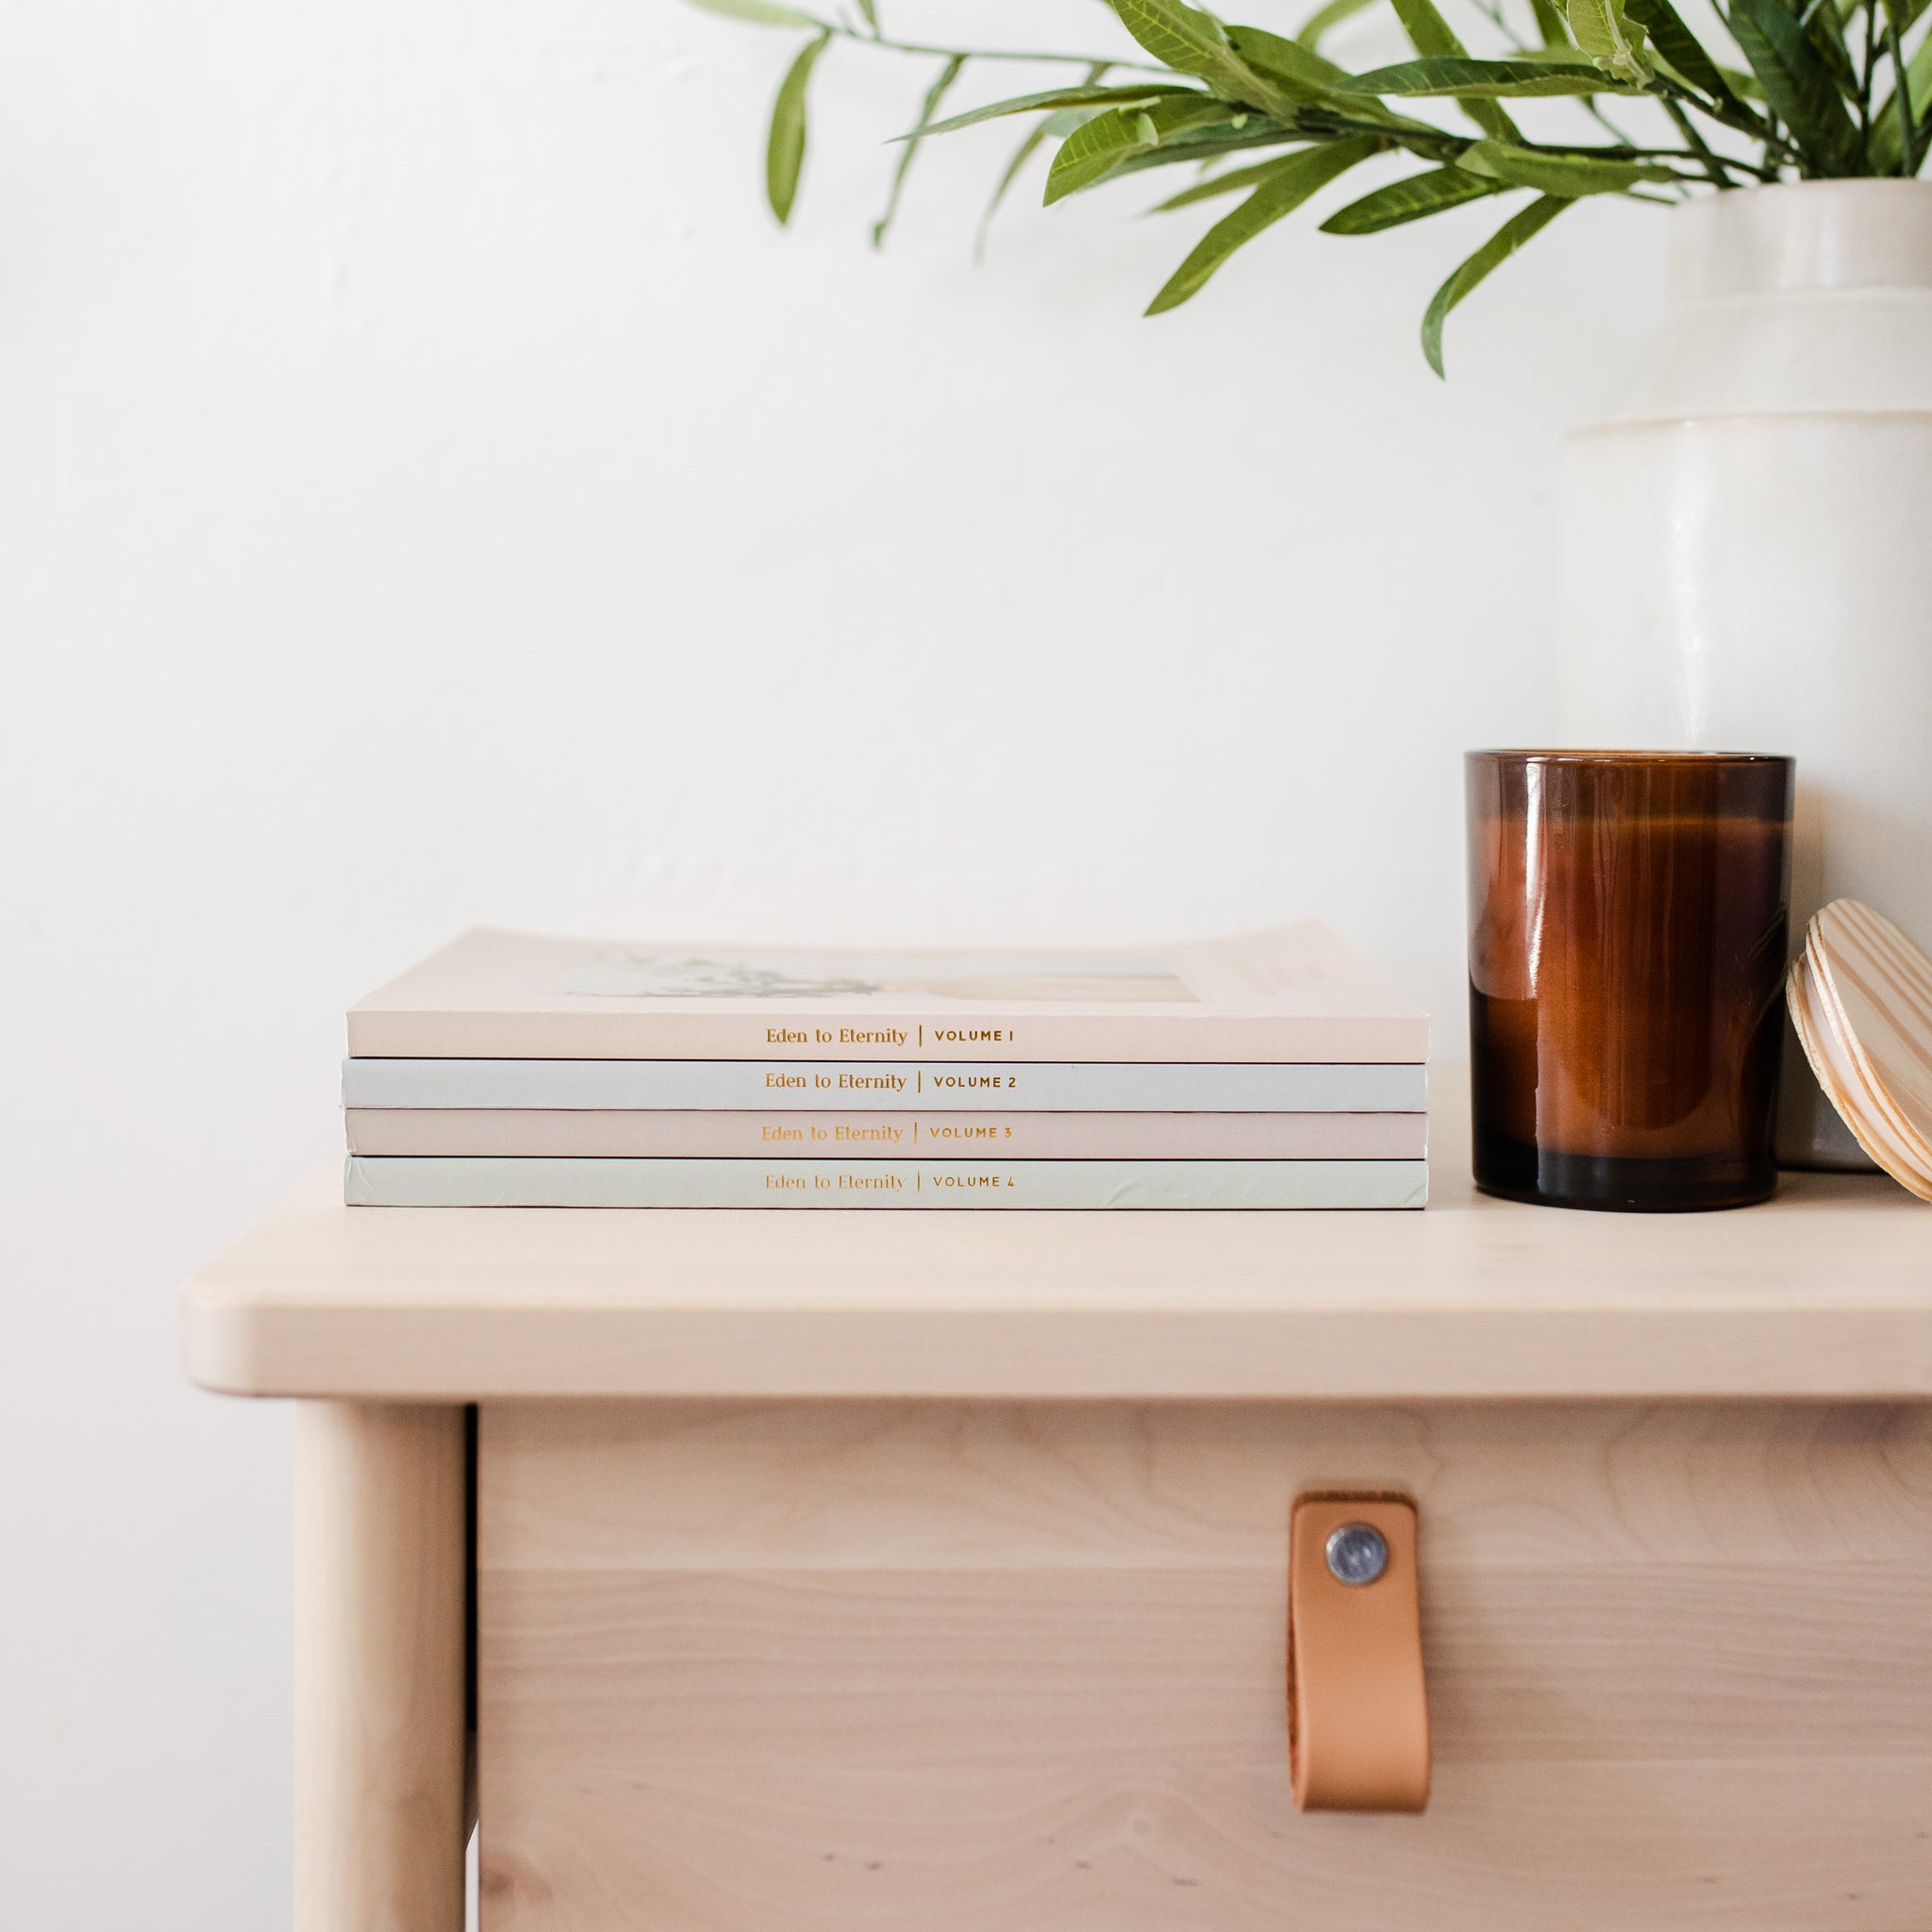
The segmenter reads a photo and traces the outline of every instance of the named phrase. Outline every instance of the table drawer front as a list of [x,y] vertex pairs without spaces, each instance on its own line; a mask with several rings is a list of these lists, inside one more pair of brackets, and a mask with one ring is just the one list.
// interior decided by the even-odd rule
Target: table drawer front
[[[952,1404],[522,1405],[485,1408],[480,1466],[480,1688],[485,1931],[788,1932],[788,1928],[1276,1932],[1299,1914],[1329,1932],[1388,1927],[1719,1925],[1919,1932],[1932,1913],[1932,1418],[1920,1408],[1700,1406],[1027,1406]],[[1402,1488],[1417,1498],[1435,1787],[1423,1818],[1296,1815],[1284,1738],[1286,1561],[1290,1504],[1306,1488]]]

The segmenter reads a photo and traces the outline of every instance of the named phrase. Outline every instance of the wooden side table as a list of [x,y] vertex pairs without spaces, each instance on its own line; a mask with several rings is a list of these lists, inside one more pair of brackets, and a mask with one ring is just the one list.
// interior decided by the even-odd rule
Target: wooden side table
[[[1537,1210],[1474,1197],[1449,1145],[1425,1214],[1065,1215],[344,1210],[334,1169],[319,1174],[188,1285],[186,1359],[209,1389],[299,1400],[296,1924],[302,1932],[452,1932],[461,1922],[466,1665],[474,1663],[487,1931],[1235,1932],[1686,1927],[1909,1932],[1932,1924],[1932,1215],[1879,1179],[1793,1174],[1773,1205],[1725,1215],[1641,1218]],[[1296,1815],[1286,1763],[1283,1643],[1289,1505],[1309,1485],[1387,1487],[1415,1497],[1436,1788],[1422,1817]]]

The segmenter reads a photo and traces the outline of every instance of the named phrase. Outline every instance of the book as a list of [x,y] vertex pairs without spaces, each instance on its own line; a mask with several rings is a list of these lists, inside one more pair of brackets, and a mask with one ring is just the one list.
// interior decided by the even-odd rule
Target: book
[[1425,1154],[1426,1116],[1419,1112],[1159,1113],[1156,1112],[816,1112],[438,1108],[351,1108],[345,1117],[350,1153],[381,1156],[773,1158],[786,1156],[1126,1159],[1416,1159]]
[[1083,1063],[805,1061],[758,1060],[351,1058],[342,1064],[342,1102],[349,1108],[632,1109],[800,1111],[916,1108],[920,1111],[1421,1112],[1426,1107],[1426,1068],[1414,1063]]
[[1427,1058],[1428,1021],[1323,926],[1307,924],[1224,941],[1096,953],[806,951],[675,943],[630,945],[474,930],[352,1008],[348,1016],[349,1053],[356,1058],[920,1061],[1422,1062]]
[[357,1207],[1001,1209],[1101,1210],[1149,1209],[1420,1208],[1426,1198],[1426,1164],[1419,1160],[1058,1160],[986,1162],[365,1157],[347,1157],[344,1200]]

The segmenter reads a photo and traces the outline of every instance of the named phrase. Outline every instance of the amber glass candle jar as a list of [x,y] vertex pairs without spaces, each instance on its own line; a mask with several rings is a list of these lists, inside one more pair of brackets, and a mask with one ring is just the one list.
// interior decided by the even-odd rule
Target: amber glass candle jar
[[1782,757],[1691,753],[1499,751],[1467,757],[1474,1174],[1482,1190],[1518,1199],[1580,1208],[1647,1211],[1737,1207],[1770,1196],[1776,1181],[1773,1136],[1788,924],[1792,760]]

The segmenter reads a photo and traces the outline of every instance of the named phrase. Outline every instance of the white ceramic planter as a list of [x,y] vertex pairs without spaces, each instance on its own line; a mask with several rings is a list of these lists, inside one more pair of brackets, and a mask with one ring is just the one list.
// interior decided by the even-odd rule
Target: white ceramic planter
[[[1670,214],[1669,315],[1646,359],[1607,417],[1565,440],[1562,491],[1560,652],[1563,733],[1570,743],[1767,751],[1795,755],[1799,787],[1792,937],[1824,900],[1856,895],[1932,945],[1932,183],[1851,180],[1715,194]],[[1868,1166],[1789,1041],[1780,1153],[1792,1165]]]

